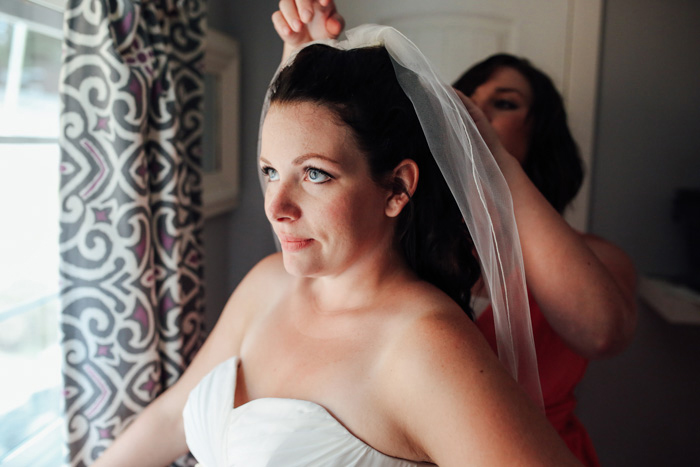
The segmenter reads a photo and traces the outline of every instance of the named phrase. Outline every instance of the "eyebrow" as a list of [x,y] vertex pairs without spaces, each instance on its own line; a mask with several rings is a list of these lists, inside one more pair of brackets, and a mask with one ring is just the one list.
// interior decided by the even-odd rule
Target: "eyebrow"
[[[338,166],[341,165],[339,162],[326,156],[320,154],[312,153],[309,153],[296,157],[292,162],[293,165],[300,165],[310,159],[320,159]],[[271,164],[264,158],[262,156],[259,160],[267,164]]]
[[526,96],[519,89],[513,88],[500,87],[495,90],[498,93],[502,93],[511,92],[516,93],[524,97]]

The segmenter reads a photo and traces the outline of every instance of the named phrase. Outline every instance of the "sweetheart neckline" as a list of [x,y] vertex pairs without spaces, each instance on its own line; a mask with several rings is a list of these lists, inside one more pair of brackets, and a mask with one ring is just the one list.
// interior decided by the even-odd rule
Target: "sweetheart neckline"
[[233,393],[231,399],[231,413],[257,401],[273,400],[274,401],[284,401],[292,403],[296,402],[309,405],[319,411],[323,413],[325,417],[332,419],[346,434],[364,446],[377,452],[385,456],[395,459],[404,459],[394,457],[384,453],[373,447],[352,432],[336,417],[325,407],[318,403],[304,399],[277,397],[263,397],[250,400],[235,408],[235,396],[238,385],[239,370],[242,360],[241,356],[235,355],[220,364],[221,366],[225,363],[235,360],[235,364],[233,370]]
[[331,419],[337,427],[343,430],[344,433],[364,447],[376,452],[381,455],[393,459],[419,464],[422,462],[393,456],[387,454],[370,445],[352,432],[332,414],[327,408],[320,404],[315,402],[303,399],[279,397],[262,397],[250,400],[245,403],[231,409],[231,413],[244,408],[258,402],[267,401],[276,401],[291,404],[297,403],[308,406],[321,413],[327,418]]
[[435,465],[428,462],[415,460],[392,456],[381,451],[370,445],[352,432],[324,406],[316,402],[304,399],[280,397],[262,397],[250,400],[234,408],[236,388],[238,384],[239,370],[242,360],[240,356],[234,355],[216,365],[191,392],[198,391],[203,383],[213,378],[216,373],[223,371],[219,378],[220,384],[227,380],[228,389],[220,402],[228,401],[228,413],[220,413],[226,421],[222,421],[226,431],[235,424],[235,414],[242,414],[266,402],[271,402],[288,406],[301,406],[307,408],[310,413],[319,414],[323,419],[331,421],[334,428],[340,430],[344,437],[348,438],[360,448],[375,453],[383,458],[397,462],[403,462],[415,465]]
[[[371,450],[385,457],[392,459],[420,464],[425,462],[392,456],[381,451],[370,445],[352,432],[336,417],[325,407],[318,403],[304,399],[277,397],[262,397],[250,400],[236,407],[231,404],[231,410],[229,417],[238,410],[244,409],[252,404],[262,401],[276,401],[291,404],[297,403],[311,407],[317,412],[323,413],[324,417],[332,420],[336,426],[343,430],[344,433],[363,447]],[[242,360],[239,356],[235,356],[230,359],[237,359],[234,370],[234,387],[233,402],[235,402],[235,389],[238,383],[238,374],[240,363]]]

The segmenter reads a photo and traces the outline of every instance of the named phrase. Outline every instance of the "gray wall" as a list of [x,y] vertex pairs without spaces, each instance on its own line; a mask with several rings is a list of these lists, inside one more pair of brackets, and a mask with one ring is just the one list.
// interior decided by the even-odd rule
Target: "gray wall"
[[[592,175],[592,231],[620,245],[632,256],[641,274],[678,275],[686,268],[680,231],[671,219],[671,201],[676,187],[700,187],[700,26],[700,3],[696,0],[606,0],[605,11],[596,154]],[[579,414],[591,433],[604,466],[700,465],[700,340],[700,327],[669,325],[642,304],[638,332],[630,348],[617,358],[593,363],[579,390]],[[264,216],[255,160],[259,111],[267,84],[278,63],[281,47],[269,20],[278,2],[209,0],[209,25],[240,40],[242,53],[242,190],[240,206],[233,212],[208,221],[205,228],[208,319],[212,324],[231,291],[251,266],[275,248]]]
[[272,28],[270,17],[277,7],[277,2],[247,0],[241,1],[209,0],[208,26],[226,33],[239,41],[241,53],[241,170],[241,182],[240,204],[235,210],[207,221],[204,231],[207,321],[207,327],[210,329],[229,295],[247,272],[262,258],[275,250],[272,233],[263,212],[263,199],[258,177],[258,168],[256,158],[260,111],[267,87],[281,58],[281,42]]
[[635,260],[640,271],[650,274],[676,275],[686,269],[679,227],[671,220],[671,204],[674,190],[680,187],[700,188],[700,3],[696,0],[608,0],[605,7],[597,139],[593,184],[591,224],[594,231],[625,247]]
[[[700,188],[700,3],[695,0],[608,0],[605,4],[605,13],[593,189],[591,225],[594,232],[618,244],[631,255],[642,275],[677,276],[687,270],[683,236],[670,216],[674,191],[680,187]],[[604,466],[700,465],[700,326],[670,325],[641,303],[637,334],[629,349],[616,358],[592,363],[579,389],[579,415],[589,430]]]

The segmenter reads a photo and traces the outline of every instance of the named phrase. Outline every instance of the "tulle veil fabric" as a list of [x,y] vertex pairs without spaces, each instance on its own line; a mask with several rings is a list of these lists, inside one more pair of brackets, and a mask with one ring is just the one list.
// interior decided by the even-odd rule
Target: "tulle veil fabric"
[[[452,88],[440,80],[429,61],[412,42],[394,28],[377,25],[364,25],[346,31],[346,41],[326,40],[309,43],[322,43],[341,49],[350,49],[383,45],[390,54],[399,83],[413,104],[432,153],[460,209],[473,240],[482,269],[482,275],[493,308],[499,359],[511,375],[541,408],[543,405],[520,245],[509,188],[494,159],[463,104]],[[270,94],[269,89],[262,111],[260,129],[269,108]],[[273,83],[284,64],[283,63],[273,78]],[[287,62],[294,60],[294,53]]]

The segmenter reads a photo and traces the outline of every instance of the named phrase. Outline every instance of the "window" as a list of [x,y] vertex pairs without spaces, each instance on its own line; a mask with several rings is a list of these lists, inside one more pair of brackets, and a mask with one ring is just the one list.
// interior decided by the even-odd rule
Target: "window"
[[[60,151],[58,147],[60,102],[58,92],[61,55],[62,6],[66,0],[0,0],[0,220],[0,367],[4,384],[0,385],[0,466],[59,466],[64,464],[64,425],[62,408],[61,353],[58,342],[59,290],[59,200]],[[207,87],[212,91],[207,104],[207,120],[213,123],[205,138],[208,157],[204,178],[205,216],[217,215],[235,206],[237,194],[238,124],[238,47],[234,40],[213,32],[207,52]],[[232,131],[221,132],[221,121],[227,122]]]
[[61,53],[61,14],[48,8],[17,0],[3,0],[0,4],[0,213],[3,227],[0,231],[0,364],[5,384],[0,387],[0,465],[62,465],[63,431],[60,363],[61,357],[58,341],[58,255],[59,111],[58,87]]

